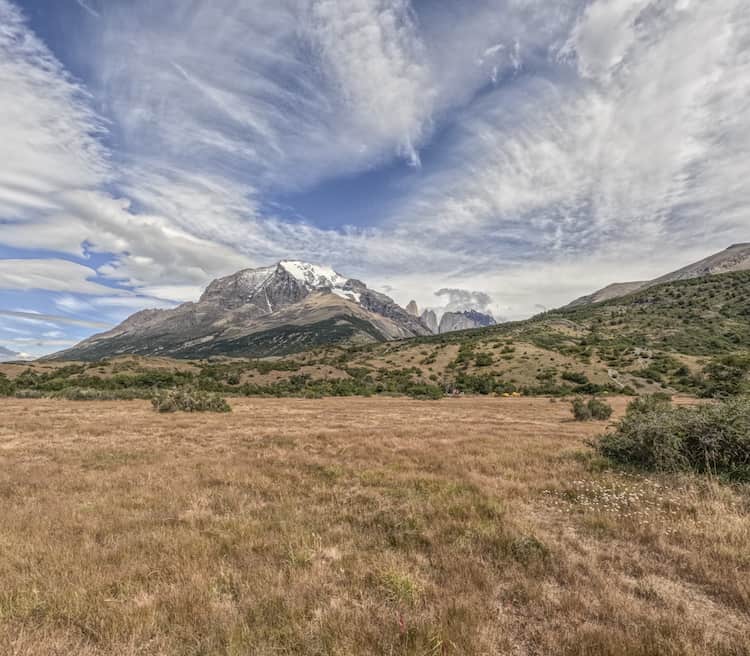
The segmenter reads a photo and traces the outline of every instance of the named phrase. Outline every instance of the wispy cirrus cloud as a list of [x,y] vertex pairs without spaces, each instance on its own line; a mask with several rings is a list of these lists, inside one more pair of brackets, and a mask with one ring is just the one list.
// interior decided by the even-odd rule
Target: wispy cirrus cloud
[[[419,228],[475,251],[484,267],[484,255],[504,257],[508,263],[533,259],[540,261],[606,252],[631,262],[639,253],[662,252],[665,243],[682,245],[668,255],[676,266],[692,251],[696,257],[746,237],[750,192],[736,183],[748,173],[747,153],[750,125],[747,88],[750,83],[750,22],[741,2],[730,0],[708,3],[628,1],[588,4],[565,40],[550,45],[550,68],[521,78],[492,92],[462,114],[461,127],[443,163],[416,189],[392,221],[403,229]],[[661,257],[646,267],[652,274],[671,265]]]
[[105,183],[111,173],[106,150],[101,145],[99,139],[106,124],[91,110],[89,92],[72,78],[44,44],[29,30],[17,8],[6,0],[0,0],[0,138],[4,155],[0,160],[0,216],[6,221],[27,221],[62,206],[57,194],[72,188],[93,188]]
[[101,16],[100,12],[95,9],[88,3],[83,0],[75,0],[78,5],[85,11],[92,16],[96,18],[100,18]]
[[[20,319],[30,321],[34,323],[42,323],[46,325],[65,324],[97,329],[105,329],[111,327],[108,323],[78,319],[56,315],[8,310],[0,310],[0,316],[10,317],[14,319]],[[64,334],[57,331],[53,334],[44,334],[43,337],[60,337]]]
[[[131,211],[132,200],[108,189],[124,180],[122,166],[113,164],[111,153],[102,143],[110,125],[96,114],[90,93],[68,74],[47,47],[31,32],[18,9],[6,0],[0,0],[0,133],[4,156],[0,161],[0,241],[8,246],[85,256],[86,251],[112,254],[112,264],[85,275],[109,277],[133,288],[148,282],[202,284],[209,275],[248,263],[234,248],[214,242],[206,243],[168,217]],[[99,287],[81,275],[85,267],[54,258],[46,260],[1,261],[4,288],[17,289],[27,285],[54,290],[63,288],[88,293],[102,293]]]
[[67,260],[47,259],[0,259],[0,289],[30,290],[72,291],[88,294],[112,294],[112,289],[96,283],[91,280],[96,276],[96,271],[90,268]]
[[142,155],[181,156],[182,169],[204,171],[221,161],[222,173],[231,178],[252,176],[256,185],[299,186],[341,173],[351,174],[396,155],[417,162],[416,150],[429,133],[434,92],[421,38],[407,1],[357,0],[346,4],[327,0],[261,0],[248,6],[222,1],[189,5],[171,0],[157,6],[141,1],[105,12],[96,61],[98,80],[122,129],[127,146]]
[[[258,0],[254,2],[85,2],[94,12],[66,53],[91,75],[77,81],[31,30],[16,3],[0,0],[0,140],[9,155],[0,161],[0,244],[31,252],[32,264],[17,264],[12,289],[49,283],[48,293],[69,292],[93,314],[110,311],[92,299],[122,298],[120,308],[189,299],[212,277],[289,256],[324,261],[376,285],[392,287],[398,300],[430,305],[438,288],[483,290],[497,315],[515,317],[566,301],[610,280],[613,262],[621,277],[646,278],[747,237],[750,85],[750,20],[741,0],[698,3],[685,0],[564,0],[558,3],[516,2],[429,3],[404,0]],[[336,185],[331,193],[384,168],[398,171],[397,181],[369,188],[352,204],[376,207],[366,225],[319,228],[313,216],[286,217],[275,209],[274,196]],[[77,260],[57,275],[41,268],[40,248],[52,262]]]

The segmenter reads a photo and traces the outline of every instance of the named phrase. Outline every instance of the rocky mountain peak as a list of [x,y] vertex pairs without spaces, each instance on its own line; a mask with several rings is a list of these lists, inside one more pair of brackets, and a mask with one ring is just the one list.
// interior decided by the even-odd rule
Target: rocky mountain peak
[[441,318],[438,330],[439,333],[443,333],[489,326],[496,323],[495,319],[489,314],[484,314],[474,310],[467,310],[460,312],[445,312]]
[[389,297],[370,289],[362,282],[342,276],[330,267],[294,260],[284,260],[268,267],[242,270],[214,281],[209,285],[196,303],[186,303],[170,310],[148,310],[137,313],[106,333],[94,336],[63,353],[70,359],[94,359],[122,353],[184,357],[200,357],[214,354],[235,355],[267,355],[299,350],[313,343],[330,343],[349,340],[393,339],[429,334],[429,330],[418,318],[408,313]]
[[413,300],[411,300],[405,308],[408,313],[416,317],[420,317],[417,303]]
[[[330,291],[345,290],[349,281],[329,267],[295,260],[283,260],[271,266],[252,269],[246,269],[214,281],[209,285],[199,300],[199,304],[215,305],[225,309],[235,309],[248,305],[255,306],[258,313],[268,313],[287,305],[297,302],[312,292],[326,290]],[[349,300],[355,300],[352,295]]]
[[436,314],[432,309],[427,309],[422,313],[421,318],[424,325],[428,327],[433,334],[437,334],[439,330],[439,327]]

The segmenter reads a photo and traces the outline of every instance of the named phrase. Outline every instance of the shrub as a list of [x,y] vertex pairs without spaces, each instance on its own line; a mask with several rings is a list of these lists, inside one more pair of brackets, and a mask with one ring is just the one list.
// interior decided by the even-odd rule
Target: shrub
[[750,371],[750,356],[734,354],[717,359],[705,366],[703,370],[704,378],[704,388],[701,395],[708,397],[723,398],[744,393],[750,389],[748,378]]
[[475,362],[476,366],[480,367],[489,366],[493,364],[493,359],[490,353],[482,352],[477,354],[475,358]]
[[611,417],[613,410],[611,406],[605,402],[598,399],[592,398],[588,403],[588,408],[593,418],[597,420],[606,420]]
[[159,412],[174,412],[178,411],[193,412],[230,412],[231,408],[225,399],[218,394],[190,388],[179,388],[170,390],[158,390],[152,398],[152,406]]
[[588,421],[592,419],[592,415],[587,403],[583,399],[577,398],[572,401],[572,412],[574,417],[576,421]]
[[431,384],[415,384],[409,388],[408,395],[412,398],[422,400],[438,400],[444,397],[443,389],[437,385]]
[[605,420],[611,417],[613,410],[611,406],[605,402],[595,398],[591,398],[587,403],[583,399],[577,398],[572,401],[572,412],[576,421]]
[[750,481],[750,398],[738,397],[720,403],[691,407],[675,407],[665,400],[651,397],[631,401],[624,418],[616,424],[614,431],[599,437],[595,445],[600,454],[618,463],[656,471],[690,471],[719,474],[733,480]]
[[148,398],[148,392],[143,390],[135,389],[102,390],[98,389],[75,387],[66,387],[59,391],[50,393],[50,398],[60,398],[75,401],[104,400],[130,400]]
[[590,382],[587,376],[582,372],[576,372],[564,371],[560,376],[565,380],[580,385],[585,385]]
[[12,396],[15,391],[15,386],[13,382],[9,380],[5,374],[0,373],[0,396]]
[[21,388],[23,389],[16,389],[14,393],[15,398],[24,399],[38,399],[44,397],[44,393],[40,390]]

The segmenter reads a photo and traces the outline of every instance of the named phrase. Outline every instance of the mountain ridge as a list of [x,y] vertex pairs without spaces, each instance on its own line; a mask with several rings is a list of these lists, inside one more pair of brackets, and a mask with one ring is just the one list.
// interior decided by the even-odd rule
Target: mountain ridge
[[53,354],[45,359],[72,359],[89,360],[125,354],[142,355],[163,355],[186,358],[225,354],[258,356],[275,353],[282,354],[303,348],[333,342],[380,341],[432,334],[422,321],[399,306],[390,297],[370,289],[361,281],[343,276],[329,267],[295,260],[283,260],[271,266],[242,270],[211,282],[196,302],[188,302],[172,309],[147,309],[133,314],[111,330],[90,337],[70,349]]
[[617,298],[661,284],[671,282],[731,272],[750,270],[750,242],[742,242],[731,245],[726,249],[671,272],[650,280],[642,281],[612,283],[590,294],[579,297],[563,307],[570,308],[602,302]]
[[451,332],[495,325],[496,322],[490,314],[482,313],[475,310],[466,310],[458,312],[456,311],[450,312],[445,312],[442,316],[440,320],[437,332],[441,334]]

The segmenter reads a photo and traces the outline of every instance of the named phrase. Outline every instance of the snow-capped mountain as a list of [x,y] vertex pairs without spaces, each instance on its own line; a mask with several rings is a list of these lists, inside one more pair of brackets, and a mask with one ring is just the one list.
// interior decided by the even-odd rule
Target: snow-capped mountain
[[289,353],[322,344],[379,341],[431,334],[431,330],[418,318],[409,314],[389,297],[370,289],[361,281],[344,277],[329,267],[293,260],[285,260],[269,267],[243,270],[212,282],[196,303],[186,303],[172,310],[145,310],[135,314],[113,329],[85,340],[71,349],[55,354],[54,358],[93,360],[120,354],[162,355],[191,358],[215,355],[260,356]]

